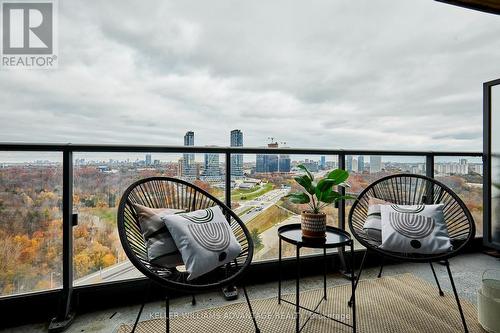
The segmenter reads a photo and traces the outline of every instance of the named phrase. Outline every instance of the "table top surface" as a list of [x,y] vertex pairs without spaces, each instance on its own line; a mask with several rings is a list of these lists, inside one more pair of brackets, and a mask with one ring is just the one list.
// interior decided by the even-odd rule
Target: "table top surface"
[[301,247],[318,248],[333,248],[348,245],[352,241],[349,233],[341,229],[329,226],[326,226],[326,237],[323,239],[311,239],[302,237],[301,227],[301,223],[295,223],[282,226],[278,228],[278,236],[283,240],[287,242]]

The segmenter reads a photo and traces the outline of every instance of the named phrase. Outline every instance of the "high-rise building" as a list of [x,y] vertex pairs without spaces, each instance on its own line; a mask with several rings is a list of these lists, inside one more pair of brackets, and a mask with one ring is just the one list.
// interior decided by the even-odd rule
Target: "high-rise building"
[[289,173],[291,168],[291,160],[289,155],[286,155],[282,154],[280,155],[279,156],[279,172],[285,173]]
[[150,166],[152,163],[151,164],[152,158],[151,154],[146,154],[145,157],[145,165]]
[[[238,178],[243,177],[243,154],[231,154],[231,176]],[[243,135],[242,130],[236,129],[231,131],[230,136],[230,147],[243,147]]]
[[326,168],[326,156],[321,156],[320,159],[320,169],[322,169],[322,170]]
[[[279,160],[278,155],[272,154],[257,154],[256,157],[256,172],[259,173],[265,173],[278,172],[279,170]],[[268,144],[268,148],[278,148],[278,144],[277,142],[273,142],[273,143]]]
[[194,146],[194,132],[192,131],[187,131],[184,137],[184,146]]
[[[182,174],[184,178],[189,179],[195,179],[196,177],[196,172],[195,157],[194,153],[184,153],[183,162],[183,170]],[[187,131],[184,137],[184,146],[194,146],[194,132],[192,131]]]
[[265,160],[265,156],[267,155],[261,154],[257,154],[256,157],[256,171],[257,173],[261,173],[266,172]]
[[359,173],[363,173],[364,169],[364,156],[358,156],[358,167],[357,169]]
[[267,170],[266,172],[278,172],[279,168],[279,160],[278,155],[277,155],[271,154],[273,155],[265,155],[265,162]]
[[184,160],[185,159],[181,158],[178,160],[177,169],[177,175],[178,177],[182,177],[184,172],[183,167],[184,169]]
[[346,169],[348,172],[352,172],[353,170],[353,157],[350,155],[348,155],[345,157],[346,161]]
[[381,171],[382,169],[382,160],[381,156],[376,156],[372,155],[371,157],[370,155],[370,173],[377,173]]
[[203,180],[208,181],[219,181],[221,180],[221,176],[219,160],[219,154],[210,153],[206,153],[205,155],[204,162],[204,168],[202,174]]

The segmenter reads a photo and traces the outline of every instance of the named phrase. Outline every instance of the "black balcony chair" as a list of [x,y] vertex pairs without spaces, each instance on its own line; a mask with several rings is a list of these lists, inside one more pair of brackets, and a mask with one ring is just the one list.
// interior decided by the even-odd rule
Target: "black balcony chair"
[[[204,291],[218,289],[236,283],[243,275],[251,263],[254,249],[253,242],[249,232],[239,217],[223,203],[212,195],[192,184],[179,179],[164,177],[153,177],[137,181],[127,188],[122,197],[119,206],[117,220],[120,239],[125,252],[129,259],[136,268],[153,282],[157,283],[166,293],[166,331],[169,332],[169,291],[183,292],[193,295],[193,305],[194,303],[194,294]],[[134,209],[134,202],[152,208],[168,208],[192,211],[215,206],[219,206],[225,215],[232,230],[242,249],[240,254],[234,261],[191,281],[187,280],[188,272],[153,265],[148,260],[144,239],[139,228],[137,215]],[[256,332],[259,332],[245,286],[243,290]],[[148,297],[149,287],[133,327],[132,332],[136,329],[141,314]]]
[[[349,215],[348,223],[353,236],[367,249],[364,254],[355,285],[356,287],[363,269],[368,252],[398,261],[415,262],[425,262],[430,264],[440,295],[444,296],[432,263],[438,261],[443,263],[446,267],[462,321],[465,332],[469,332],[467,326],[450,268],[448,259],[460,253],[475,236],[475,224],[469,211],[461,199],[450,189],[445,185],[431,178],[419,175],[407,174],[399,174],[381,178],[370,185],[358,196],[358,200],[354,202]],[[369,196],[396,204],[405,205],[428,204],[444,203],[444,217],[453,248],[450,252],[432,255],[390,252],[380,249],[381,240],[370,237],[363,229],[364,224],[367,219]],[[382,273],[383,263],[379,272],[379,278]]]

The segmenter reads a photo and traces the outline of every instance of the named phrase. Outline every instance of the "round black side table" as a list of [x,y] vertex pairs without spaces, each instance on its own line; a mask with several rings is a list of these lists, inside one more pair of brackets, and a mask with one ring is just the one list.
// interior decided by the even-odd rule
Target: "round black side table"
[[[354,264],[354,243],[349,233],[343,230],[329,226],[326,227],[326,236],[324,240],[311,240],[306,238],[302,238],[301,227],[300,223],[295,223],[282,226],[278,228],[279,244],[279,267],[278,304],[281,304],[282,301],[295,306],[296,318],[296,333],[298,333],[307,325],[308,319],[301,328],[299,318],[299,310],[302,309],[310,312],[313,314],[322,316],[350,327],[356,332],[356,315]],[[316,311],[320,304],[327,299],[326,286],[327,261],[326,252],[326,248],[337,248],[350,245],[351,257],[350,273],[351,275],[352,324],[344,322],[323,314]],[[303,248],[312,248],[323,249],[324,272],[323,277],[323,297],[314,309],[307,308],[300,305],[300,249]],[[282,241],[292,244],[296,246],[296,299],[295,303],[282,299],[281,294],[282,270],[281,264],[282,260]]]

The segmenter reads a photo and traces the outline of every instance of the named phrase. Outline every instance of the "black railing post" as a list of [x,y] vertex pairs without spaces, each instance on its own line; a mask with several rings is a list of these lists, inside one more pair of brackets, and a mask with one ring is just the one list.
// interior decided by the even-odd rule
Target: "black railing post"
[[[426,155],[426,176],[430,178],[434,178],[434,154],[430,153]],[[425,204],[433,204],[434,202],[434,188],[432,185],[428,185],[429,187],[426,192],[426,196],[427,196],[424,201]]]
[[231,208],[231,153],[226,151],[225,156],[225,163],[226,167],[225,174],[225,202],[228,207]]
[[434,162],[435,164],[434,158],[434,154],[430,153],[426,155],[426,176],[432,178],[434,178]]
[[[338,249],[340,263],[341,263],[340,273],[345,277],[351,279],[350,271],[347,266],[347,263],[345,259],[345,247],[343,246]],[[343,230],[345,230],[345,200],[341,200],[337,203],[338,217],[338,227]],[[344,170],[345,170],[345,164],[346,158],[345,153],[341,152],[338,156],[338,168]],[[341,195],[345,195],[346,191],[344,187],[339,187],[338,190]]]
[[[225,151],[225,204],[231,209],[231,154],[229,151]],[[238,290],[236,286],[230,285],[222,288],[221,290],[223,295],[224,295],[225,299],[229,301],[234,300],[234,294],[238,295]]]
[[63,192],[62,199],[63,229],[63,268],[62,273],[63,279],[63,283],[57,316],[52,320],[49,326],[49,332],[58,332],[63,330],[70,326],[74,318],[74,314],[71,309],[73,288],[73,217],[73,150],[68,146],[63,151]]
[[[340,200],[338,203],[338,225],[340,229],[345,230],[345,200]],[[338,168],[344,170],[346,166],[345,165],[346,157],[344,153],[340,153],[338,156]],[[339,187],[339,190],[341,195],[345,195],[346,193],[345,188],[343,187]]]

